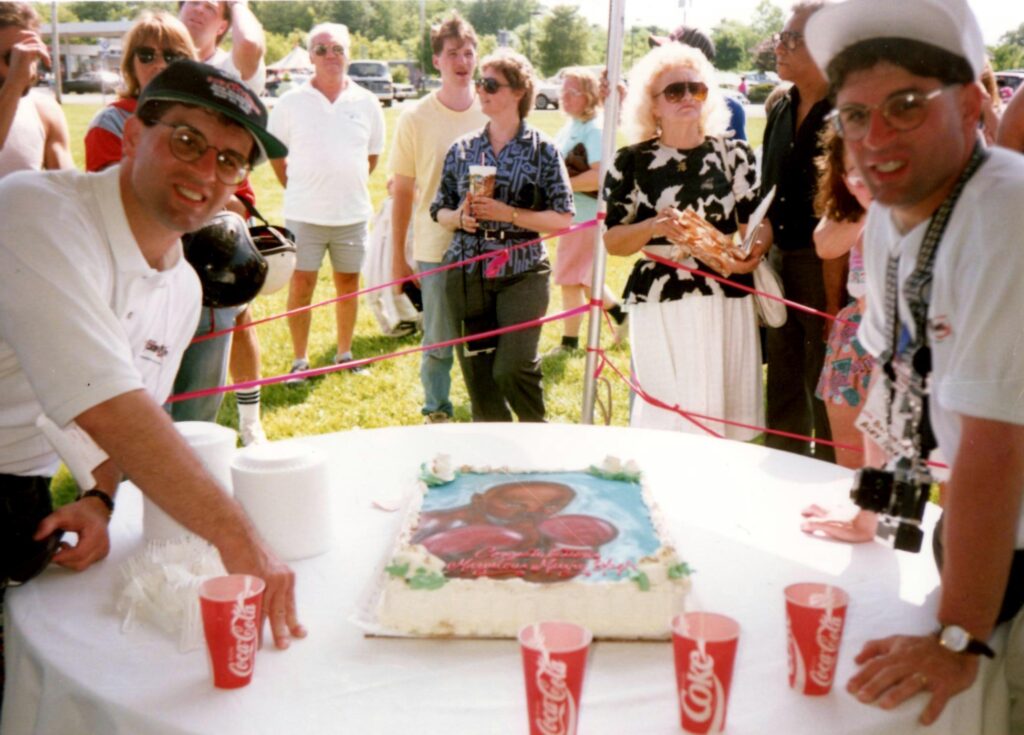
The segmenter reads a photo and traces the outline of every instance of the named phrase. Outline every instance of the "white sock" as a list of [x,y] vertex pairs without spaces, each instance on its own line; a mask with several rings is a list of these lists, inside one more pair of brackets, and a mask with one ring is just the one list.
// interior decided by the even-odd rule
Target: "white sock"
[[258,423],[260,420],[260,402],[261,392],[259,387],[249,390],[237,391],[235,392],[240,424],[253,422]]

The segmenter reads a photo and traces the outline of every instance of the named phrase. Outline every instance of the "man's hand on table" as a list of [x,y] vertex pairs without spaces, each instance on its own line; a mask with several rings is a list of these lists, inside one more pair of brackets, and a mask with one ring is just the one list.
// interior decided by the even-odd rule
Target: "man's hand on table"
[[242,543],[237,550],[219,548],[224,566],[229,572],[251,574],[264,580],[266,587],[263,599],[263,615],[269,619],[275,646],[280,649],[288,648],[292,638],[304,638],[308,631],[298,622],[295,600],[295,576],[293,571],[277,557],[261,540],[251,544]]
[[862,667],[848,682],[846,690],[865,704],[876,702],[883,709],[892,709],[919,692],[931,692],[931,698],[918,719],[923,725],[930,725],[939,717],[948,701],[954,696],[970,687],[976,677],[979,667],[978,656],[951,652],[942,646],[935,635],[922,636],[896,636],[867,642],[854,661]]
[[801,530],[805,533],[848,543],[863,543],[874,540],[877,525],[877,515],[873,512],[858,510],[851,519],[848,512],[832,510],[813,504],[800,511],[805,520],[801,524]]
[[34,536],[35,541],[40,541],[59,529],[77,534],[78,540],[74,547],[62,541],[59,548],[52,561],[75,571],[81,571],[106,557],[110,550],[108,527],[110,514],[105,505],[95,498],[87,497],[62,507],[50,514],[41,521]]

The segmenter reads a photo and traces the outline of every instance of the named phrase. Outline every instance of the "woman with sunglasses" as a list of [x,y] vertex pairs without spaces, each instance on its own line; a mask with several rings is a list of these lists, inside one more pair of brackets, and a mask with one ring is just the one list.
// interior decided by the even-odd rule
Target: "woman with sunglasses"
[[86,171],[99,171],[122,160],[122,137],[125,121],[135,113],[139,95],[148,82],[173,61],[179,58],[196,59],[196,50],[187,28],[174,16],[162,10],[143,12],[123,37],[121,70],[123,83],[119,98],[98,112],[90,123],[85,138]]
[[[630,256],[643,250],[669,259],[675,243],[686,245],[688,233],[678,222],[679,213],[689,208],[725,235],[745,234],[747,220],[757,204],[757,174],[753,152],[744,141],[721,137],[728,124],[728,111],[714,81],[714,70],[702,52],[680,44],[667,44],[649,51],[632,69],[623,120],[624,133],[634,143],[618,151],[603,186],[608,206],[604,244],[611,255]],[[752,295],[711,278],[642,257],[636,261],[625,288],[633,366],[639,385],[658,401],[693,414],[735,423],[683,417],[679,412],[634,400],[630,425],[702,433],[707,430],[734,439],[751,440],[763,424],[760,347]],[[738,262],[729,280],[752,288],[752,272],[768,247],[758,241],[747,258]],[[688,256],[680,264],[709,272],[709,266]]]
[[[455,233],[442,261],[451,264],[491,252],[507,251],[502,255],[446,271],[446,291],[452,318],[465,336],[534,321],[544,316],[548,308],[550,264],[540,234],[570,226],[573,213],[573,198],[566,167],[553,141],[524,122],[533,106],[535,76],[528,59],[504,48],[483,59],[477,86],[481,109],[490,120],[483,129],[459,138],[447,152],[437,193],[431,207],[431,217]],[[513,412],[521,421],[544,421],[545,412],[539,351],[540,325],[507,332],[489,339],[472,340],[456,349],[471,401],[474,421],[512,421]],[[496,167],[491,196],[469,194],[471,164]]]

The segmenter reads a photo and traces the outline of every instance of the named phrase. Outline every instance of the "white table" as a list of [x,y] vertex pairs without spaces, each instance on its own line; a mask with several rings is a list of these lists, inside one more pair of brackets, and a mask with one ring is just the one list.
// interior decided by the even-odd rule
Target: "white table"
[[[391,499],[414,483],[419,463],[442,451],[460,463],[579,469],[610,454],[640,461],[685,558],[695,570],[693,603],[737,618],[742,630],[728,719],[728,733],[926,733],[944,735],[982,732],[983,699],[1001,684],[981,681],[954,700],[938,723],[927,730],[914,724],[925,700],[919,696],[890,713],[858,703],[841,687],[855,669],[851,659],[868,638],[933,629],[937,579],[930,553],[897,553],[876,543],[853,546],[808,538],[799,531],[799,509],[811,502],[835,502],[847,494],[851,474],[842,468],[755,446],[667,432],[559,425],[453,425],[358,431],[309,438],[330,455],[337,539],[330,554],[295,563],[301,616],[311,634],[284,653],[263,646],[250,687],[222,692],[212,687],[203,650],[180,655],[171,637],[148,625],[124,634],[114,610],[121,563],[141,550],[140,500],[134,488],[123,489],[112,527],[113,552],[107,561],[77,575],[56,568],[7,595],[7,682],[1,735],[40,733],[167,733],[526,733],[527,727],[518,645],[512,641],[464,641],[367,638],[347,620],[392,542],[400,517],[371,507],[373,498]],[[677,733],[678,724],[670,643],[597,643],[591,652],[581,707],[580,734]],[[787,688],[782,588],[794,581],[829,581],[846,589],[852,596],[835,689],[829,696],[809,699]],[[993,678],[987,663],[982,679]]]

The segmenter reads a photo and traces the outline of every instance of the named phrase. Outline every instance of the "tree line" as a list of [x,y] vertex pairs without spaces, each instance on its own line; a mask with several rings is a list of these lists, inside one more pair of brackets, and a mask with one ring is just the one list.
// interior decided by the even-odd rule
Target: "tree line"
[[[429,72],[431,68],[428,29],[454,7],[473,25],[479,37],[481,56],[491,51],[504,41],[529,57],[543,77],[569,65],[595,65],[604,63],[607,40],[605,28],[587,22],[575,6],[557,5],[548,9],[538,0],[424,0],[421,26],[421,0],[300,0],[289,2],[254,0],[249,4],[267,32],[267,63],[272,63],[287,54],[296,44],[304,44],[306,32],[319,22],[339,22],[349,26],[353,40],[353,57],[392,60],[415,59]],[[774,48],[770,38],[784,26],[784,11],[770,0],[761,0],[749,23],[725,19],[709,31],[717,50],[716,66],[724,71],[775,69]],[[176,13],[177,2],[88,2],[59,2],[58,15],[61,21],[102,21],[132,19],[144,8],[160,7]],[[995,70],[1024,67],[1024,23],[1003,35],[998,45],[988,48]],[[624,67],[628,68],[648,50],[649,35],[667,35],[675,23],[669,22],[670,28],[654,26],[628,28],[624,37]],[[36,3],[42,17],[49,19],[51,3]]]

